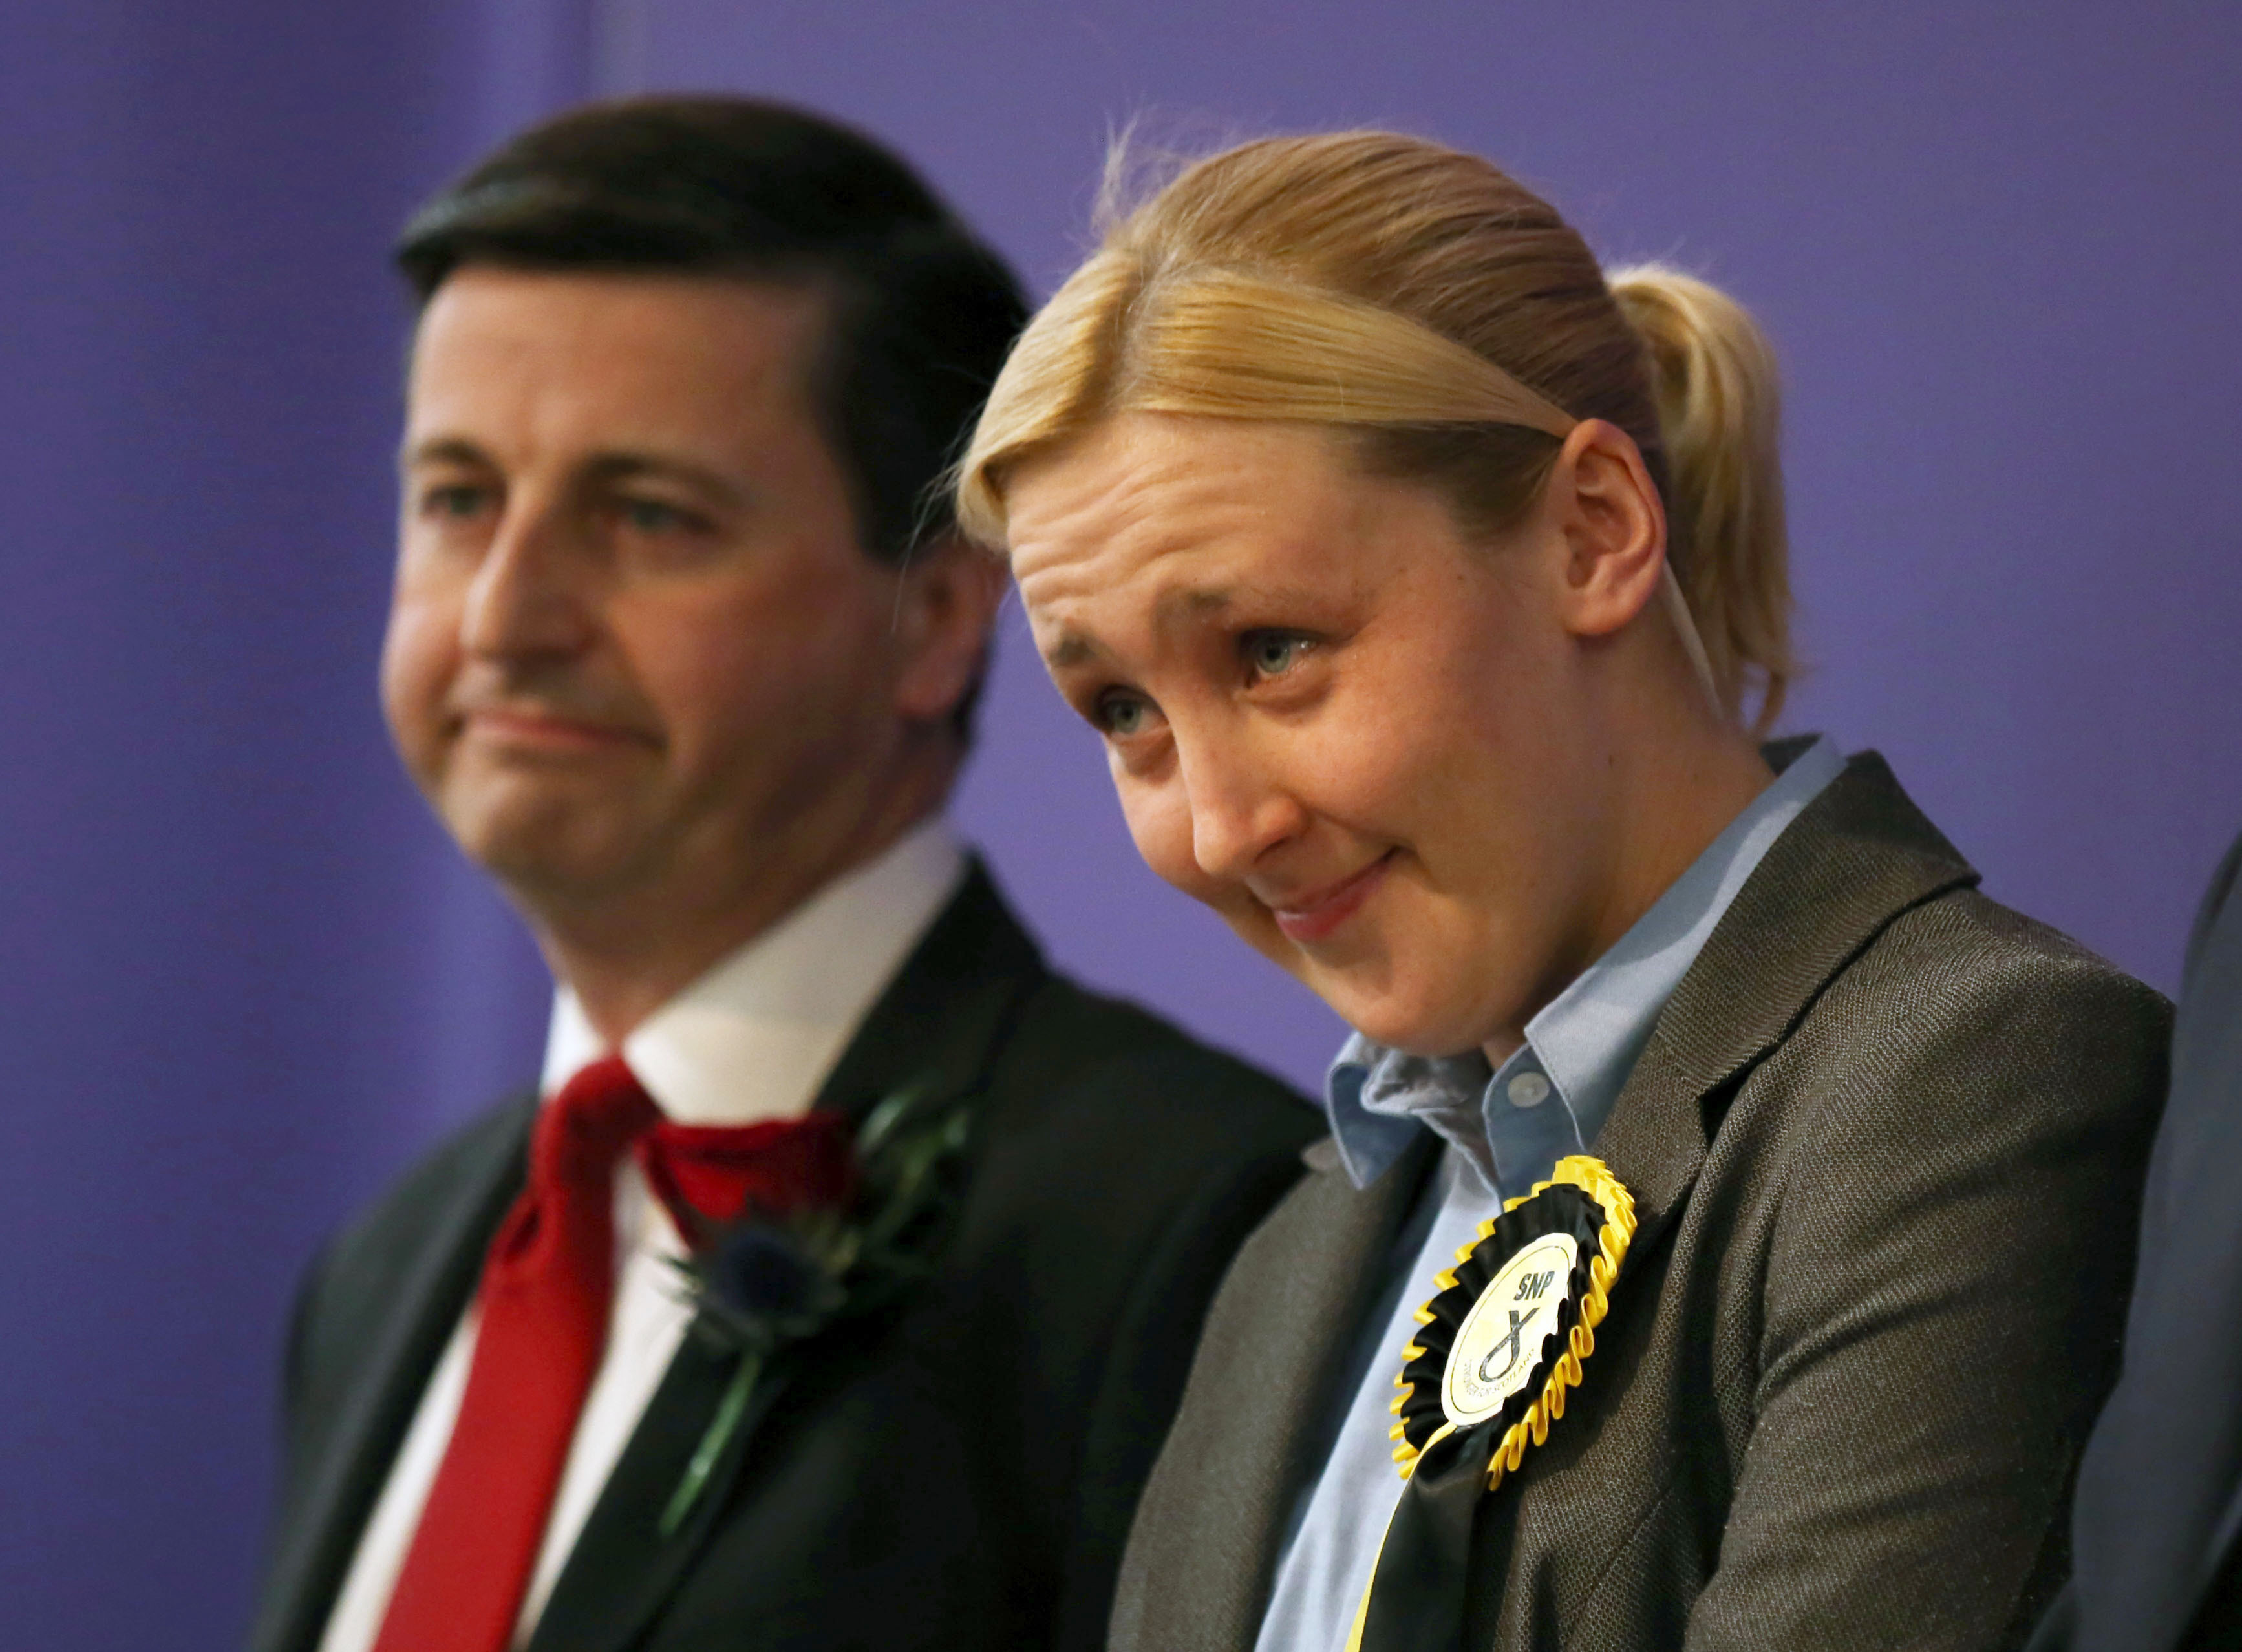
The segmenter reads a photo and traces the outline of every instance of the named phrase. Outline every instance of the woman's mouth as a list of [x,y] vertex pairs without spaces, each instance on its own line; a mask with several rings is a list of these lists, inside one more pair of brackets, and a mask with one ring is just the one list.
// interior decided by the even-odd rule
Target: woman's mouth
[[1384,878],[1393,855],[1392,850],[1360,870],[1332,884],[1293,899],[1284,905],[1271,904],[1271,910],[1280,932],[1296,943],[1311,944],[1328,937],[1359,910]]

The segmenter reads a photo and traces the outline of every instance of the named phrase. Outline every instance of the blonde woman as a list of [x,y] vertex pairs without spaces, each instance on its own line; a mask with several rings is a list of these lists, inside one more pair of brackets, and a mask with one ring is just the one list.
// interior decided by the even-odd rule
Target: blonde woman
[[[1329,1142],[1236,1261],[1210,1317],[1181,1413],[1137,1516],[1111,1636],[1123,1652],[1992,1647],[2017,1642],[2065,1569],[2060,1515],[2078,1448],[2111,1377],[2168,1012],[2153,993],[1992,900],[1879,759],[1805,739],[1761,746],[1792,672],[1772,358],[1747,315],[1709,285],[1661,269],[1606,275],[1554,211],[1485,161],[1404,137],[1361,132],[1250,144],[1194,165],[1114,226],[1019,341],[960,470],[963,520],[1008,556],[1052,679],[1101,738],[1144,859],[1324,997],[1357,1031],[1331,1071]],[[1520,1224],[1559,1209],[1592,1213],[1576,1268],[1480,1285]],[[1531,1366],[1534,1381],[1487,1413],[1455,1385]]]

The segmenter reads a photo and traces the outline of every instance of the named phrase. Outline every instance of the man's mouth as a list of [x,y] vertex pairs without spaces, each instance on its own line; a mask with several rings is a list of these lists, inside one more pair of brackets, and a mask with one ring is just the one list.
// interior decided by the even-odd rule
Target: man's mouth
[[1330,936],[1361,907],[1385,877],[1395,853],[1389,851],[1363,868],[1332,884],[1302,894],[1285,898],[1283,904],[1269,903],[1279,929],[1291,940],[1309,945]]
[[469,709],[460,716],[461,733],[511,750],[554,755],[597,752],[654,743],[642,732],[626,725],[573,716],[540,707],[517,706],[493,706]]

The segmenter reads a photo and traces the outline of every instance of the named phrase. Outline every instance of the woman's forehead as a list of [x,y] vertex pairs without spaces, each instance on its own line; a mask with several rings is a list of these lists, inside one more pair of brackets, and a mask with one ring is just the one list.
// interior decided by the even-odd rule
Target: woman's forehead
[[1009,548],[1012,568],[1026,594],[1033,585],[1071,590],[1085,579],[1095,585],[1185,552],[1207,553],[1299,540],[1308,528],[1332,525],[1360,512],[1379,485],[1359,475],[1344,460],[1329,434],[1320,429],[1152,414],[1127,414],[1108,421],[1058,451],[1028,462],[1008,484]]
[[1219,430],[1201,447],[1111,442],[1046,462],[1014,496],[1011,565],[1039,651],[1054,668],[1089,664],[1115,648],[1131,649],[1209,625],[1279,624],[1331,618],[1387,587],[1423,585],[1460,552],[1446,505],[1426,490],[1353,472],[1313,431],[1284,431],[1292,442],[1230,442]]

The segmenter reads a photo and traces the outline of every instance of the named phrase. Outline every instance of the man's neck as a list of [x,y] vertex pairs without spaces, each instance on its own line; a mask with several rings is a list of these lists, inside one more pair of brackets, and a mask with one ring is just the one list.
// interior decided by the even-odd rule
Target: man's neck
[[551,1094],[587,1064],[608,1053],[622,1054],[668,1116],[688,1124],[733,1125],[797,1114],[813,1104],[822,1083],[939,915],[958,895],[968,861],[945,821],[926,822],[872,862],[828,885],[780,921],[719,960],[635,1025],[618,1045],[593,1027],[574,991],[561,984],[548,1027],[541,1089]]
[[632,1031],[718,963],[761,938],[836,882],[874,863],[940,810],[936,805],[853,836],[844,848],[821,861],[795,863],[802,870],[789,880],[743,880],[730,888],[642,892],[572,909],[548,902],[530,914],[531,926],[555,980],[574,993],[587,1021],[610,1047],[618,1047]]

